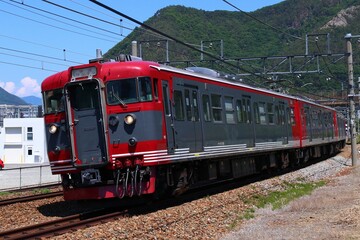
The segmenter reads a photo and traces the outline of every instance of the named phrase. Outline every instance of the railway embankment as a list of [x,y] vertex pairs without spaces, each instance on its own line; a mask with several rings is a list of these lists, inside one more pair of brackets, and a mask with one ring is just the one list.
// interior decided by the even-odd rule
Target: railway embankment
[[[280,239],[359,239],[360,215],[360,169],[351,167],[350,147],[348,144],[343,151],[336,156],[295,171],[252,183],[226,191],[213,194],[178,205],[162,208],[155,211],[148,211],[138,214],[130,214],[120,219],[64,234],[52,239],[180,239]],[[67,215],[92,210],[92,206],[84,202],[64,202],[61,197],[25,203],[19,203],[1,207],[2,231],[61,218]],[[255,196],[263,196],[275,191],[283,191],[286,184],[305,184],[313,182],[317,183],[324,181],[326,185],[316,188],[311,194],[292,201],[279,209],[273,211],[271,206],[257,209],[249,200]],[[244,215],[250,212],[250,219],[246,219]]]
[[[317,189],[310,195],[302,197],[291,202],[281,209],[273,210],[271,206],[256,210],[252,219],[242,222],[236,230],[222,238],[222,240],[245,239],[315,239],[360,239],[360,167],[347,167],[351,165],[350,152],[350,146],[346,146],[343,152],[336,157],[305,169],[315,177],[322,178],[326,177],[329,181],[326,185]],[[331,177],[321,176],[322,173],[327,174],[328,164],[334,164],[335,175]],[[346,160],[343,164],[336,166],[336,162],[340,162]]]

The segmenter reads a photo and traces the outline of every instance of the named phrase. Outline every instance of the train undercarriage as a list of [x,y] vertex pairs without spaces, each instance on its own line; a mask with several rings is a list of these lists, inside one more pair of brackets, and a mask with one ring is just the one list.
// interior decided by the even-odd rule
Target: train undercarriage
[[84,170],[80,173],[62,175],[62,183],[64,190],[64,196],[65,200],[97,199],[108,198],[116,198],[131,197],[152,194],[156,197],[170,196],[179,195],[192,188],[227,179],[242,178],[256,174],[260,174],[264,172],[268,173],[275,170],[277,171],[291,167],[300,166],[307,163],[311,160],[332,156],[340,151],[344,147],[345,141],[302,148],[260,153],[249,155],[228,156],[219,158],[205,159],[181,162],[181,163],[144,167],[136,166],[114,171],[110,171],[103,169],[90,169]]

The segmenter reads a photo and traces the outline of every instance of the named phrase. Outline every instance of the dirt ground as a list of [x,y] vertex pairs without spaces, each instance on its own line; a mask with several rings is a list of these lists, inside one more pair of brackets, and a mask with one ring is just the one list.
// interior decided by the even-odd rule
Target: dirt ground
[[[245,222],[239,229],[223,238],[227,240],[238,239],[283,239],[281,240],[293,239],[360,239],[360,166],[345,169],[334,178],[325,186],[317,189],[309,196],[305,196],[292,202],[282,209],[274,211],[269,208],[257,210],[254,218]],[[350,157],[350,153],[346,151],[342,153]]]

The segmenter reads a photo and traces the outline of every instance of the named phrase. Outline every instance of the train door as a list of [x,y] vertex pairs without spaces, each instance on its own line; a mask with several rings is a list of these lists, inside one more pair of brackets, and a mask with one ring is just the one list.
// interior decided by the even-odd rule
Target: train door
[[242,114],[244,119],[243,120],[246,124],[249,127],[245,127],[247,130],[242,133],[244,135],[244,139],[246,139],[246,143],[248,148],[255,147],[256,138],[255,121],[253,121],[251,105],[251,100],[252,100],[250,96],[247,96],[243,95],[242,98]]
[[[287,115],[286,112],[285,102],[279,102],[279,124],[285,128],[285,130],[283,133],[283,144],[288,144],[289,140],[289,136],[291,132],[289,124],[289,120],[286,118],[289,118],[289,112]],[[287,111],[289,111],[288,109]]]
[[101,101],[100,90],[101,89],[100,84],[97,80],[92,80],[90,81],[76,81],[68,83],[65,87],[66,106],[68,121],[70,129],[70,135],[74,165],[80,167],[102,165],[108,163],[107,146],[107,138],[104,123],[104,119]]
[[188,127],[185,127],[184,130],[185,131],[189,132],[190,147],[190,151],[193,152],[203,151],[203,137],[199,111],[199,97],[198,90],[196,86],[191,86],[187,85],[184,89],[185,104],[186,118]]
[[200,118],[199,94],[198,87],[193,85],[184,84],[182,79],[175,79],[174,90],[174,105],[173,103],[175,117],[174,118],[174,127],[176,144],[176,148],[181,149],[189,149],[190,152],[196,152],[203,151],[203,140],[202,127],[201,123]]
[[175,147],[174,132],[173,121],[172,106],[171,108],[170,93],[169,88],[168,81],[164,80],[162,80],[162,90],[164,113],[165,121],[166,133],[168,148],[168,152],[170,153],[174,152]]

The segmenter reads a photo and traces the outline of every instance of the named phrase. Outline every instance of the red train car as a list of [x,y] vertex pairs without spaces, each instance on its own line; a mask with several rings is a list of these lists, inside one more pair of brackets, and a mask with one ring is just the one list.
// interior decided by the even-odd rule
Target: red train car
[[42,87],[48,154],[53,174],[61,174],[65,200],[110,198],[148,194],[179,194],[191,187],[221,179],[242,177],[272,168],[283,168],[314,158],[333,154],[344,146],[345,139],[345,120],[335,110],[312,102],[287,95],[248,86],[237,82],[219,78],[214,71],[207,71],[211,74],[202,74],[196,69],[182,70],[153,62],[133,61],[105,62],[100,58],[83,65],[71,67],[66,71],[50,76],[43,81]]

